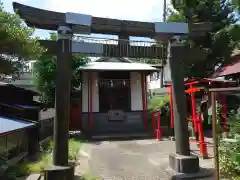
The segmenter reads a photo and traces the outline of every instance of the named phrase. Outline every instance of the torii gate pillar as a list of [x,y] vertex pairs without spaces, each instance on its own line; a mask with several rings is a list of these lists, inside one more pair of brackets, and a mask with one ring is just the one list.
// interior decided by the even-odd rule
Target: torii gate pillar
[[68,165],[68,150],[68,133],[69,129],[70,107],[70,102],[71,80],[71,71],[72,47],[71,49],[72,43],[72,37],[73,33],[71,28],[68,26],[60,25],[57,31],[58,33],[58,38],[57,42],[58,50],[57,54],[56,71],[56,81],[55,104],[55,109],[54,130],[54,134],[53,138],[55,143],[54,142],[53,157],[53,164],[57,166],[64,166]]
[[44,179],[47,180],[57,179],[60,180],[66,180],[64,179],[73,180],[74,178],[74,166],[68,165],[68,142],[70,111],[70,102],[71,80],[71,74],[72,70],[71,66],[72,60],[71,62],[72,56],[72,37],[73,33],[71,28],[66,25],[59,25],[57,30],[58,34],[57,46],[57,59],[56,66],[57,64],[56,77],[56,81],[55,104],[55,110],[54,129],[54,133],[53,138],[54,142],[53,155],[53,167],[44,171]]
[[174,120],[174,128],[176,148],[176,154],[170,154],[169,159],[169,163],[172,169],[180,173],[195,173],[199,171],[199,161],[198,157],[190,154],[189,140],[188,131],[185,96],[184,81],[183,56],[186,51],[185,45],[178,42],[170,43],[170,51],[169,64],[171,69],[172,89],[173,106]]

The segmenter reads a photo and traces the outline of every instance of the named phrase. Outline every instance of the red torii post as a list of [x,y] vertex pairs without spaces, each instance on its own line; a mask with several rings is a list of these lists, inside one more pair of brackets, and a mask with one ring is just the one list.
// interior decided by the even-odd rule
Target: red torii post
[[[185,91],[185,92],[190,94],[191,96],[192,115],[191,119],[190,117],[189,119],[193,121],[195,134],[197,132],[199,132],[199,141],[195,141],[200,144],[200,152],[203,158],[207,158],[208,157],[207,148],[204,138],[202,123],[201,116],[197,114],[196,109],[196,105],[194,93],[196,92],[200,92],[202,90],[199,88],[193,87],[193,83],[194,84],[198,83],[195,81],[191,83],[187,83],[183,84],[186,86],[188,85],[191,87]],[[169,85],[168,88],[169,88],[170,96],[170,112],[171,128],[174,128],[174,122],[173,109],[172,92],[172,85]]]
[[191,94],[192,113],[192,118],[189,118],[193,121],[194,125],[194,130],[196,134],[198,131],[199,140],[196,140],[197,144],[198,142],[200,146],[200,152],[203,158],[207,158],[208,157],[207,148],[204,137],[203,129],[202,124],[201,115],[198,115],[196,111],[196,105],[194,93],[196,92],[200,92],[200,88],[193,87],[193,84],[190,83],[190,88],[184,92]]
[[[192,112],[192,117],[194,120],[194,128],[195,132],[197,132],[197,128],[196,121],[195,122],[196,118],[196,110],[195,99],[194,94],[195,92],[199,92],[201,90],[198,88],[193,88],[192,84],[190,84],[190,89],[189,89],[184,92],[190,93],[191,95]],[[168,86],[170,93],[170,120],[171,128],[174,128],[174,121],[173,106],[172,91],[172,85],[170,85]]]
[[172,90],[172,85],[169,85],[168,88],[169,88],[170,96],[170,126],[173,130],[174,126],[174,118],[173,109],[173,105]]
[[188,84],[190,85],[190,88],[184,92],[191,94],[189,95],[191,95],[191,99],[192,113],[192,118],[191,118],[193,122],[194,126],[194,128],[195,134],[198,130],[197,125],[197,117],[196,106],[194,93],[196,92],[200,92],[200,88],[193,87],[193,86],[192,84]]

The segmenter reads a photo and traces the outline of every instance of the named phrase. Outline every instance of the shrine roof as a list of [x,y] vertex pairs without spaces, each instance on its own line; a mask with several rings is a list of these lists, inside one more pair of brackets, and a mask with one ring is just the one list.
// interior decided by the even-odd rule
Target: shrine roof
[[[204,84],[213,83],[228,84],[233,84],[233,86],[236,82],[237,81],[229,80],[222,79],[212,78],[206,78],[196,79],[192,78],[194,79],[189,79],[184,81],[184,85],[186,86],[192,84]],[[168,81],[164,83],[168,85],[167,86],[172,84],[172,82],[171,81]]]
[[227,65],[223,68],[217,72],[215,72],[213,76],[216,77],[229,76],[227,75],[239,74],[240,72],[240,58],[238,61],[231,64]]
[[160,70],[156,68],[155,68],[148,64],[140,63],[136,63],[118,62],[91,62],[82,67],[78,68],[83,71],[154,71],[152,72],[156,71],[156,72]]
[[240,49],[235,49],[232,54],[231,56],[232,62],[233,63],[227,64],[223,67],[217,69],[212,75],[212,77],[220,77],[232,75],[239,74],[240,72]]

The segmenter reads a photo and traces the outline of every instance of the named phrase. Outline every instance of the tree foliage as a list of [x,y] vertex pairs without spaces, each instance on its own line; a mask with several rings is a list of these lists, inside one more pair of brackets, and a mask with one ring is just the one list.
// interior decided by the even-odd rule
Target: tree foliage
[[[57,60],[56,56],[46,52],[44,53],[43,53],[34,66],[34,81],[37,88],[41,93],[41,101],[46,104],[52,107],[54,102],[55,93],[55,89],[56,61]],[[76,91],[79,87],[82,79],[81,78],[81,71],[78,70],[78,68],[84,65],[88,62],[90,61],[89,58],[82,56],[73,56],[72,59],[72,71],[71,90],[72,92]],[[55,41],[57,37],[56,33],[50,33],[50,39]]]
[[0,9],[0,65],[0,71],[1,77],[4,77],[4,74],[11,74],[17,78],[20,74],[21,70],[28,59],[33,59],[37,58],[41,54],[43,50],[37,40],[37,38],[33,38],[32,36],[34,29],[26,27],[22,21],[17,15],[6,12],[3,7],[1,2]]
[[240,41],[240,25],[236,23],[239,20],[235,10],[236,4],[234,4],[230,1],[226,0],[211,1],[207,0],[195,0],[188,4],[181,7],[176,10],[171,10],[168,19],[169,22],[195,22],[193,23],[202,22],[212,22],[212,30],[203,37],[193,39],[188,41],[188,42],[192,48],[199,47],[203,49],[208,50],[209,54],[205,60],[201,61],[195,61],[194,58],[190,61],[184,61],[185,67],[186,77],[205,77],[210,75],[214,71],[216,67],[221,66],[231,61],[231,56],[232,52],[237,46]]
[[7,74],[11,73],[18,72],[19,68],[21,69],[25,61],[29,59],[34,59],[39,57],[43,51],[39,43],[37,38],[32,37],[33,33],[34,33],[34,29],[27,27],[19,17],[18,15],[9,13],[4,10],[2,2],[0,1],[0,63],[1,67],[0,70],[0,74]]
[[235,9],[236,10],[237,10],[238,15],[240,11],[240,0],[232,0],[233,6]]

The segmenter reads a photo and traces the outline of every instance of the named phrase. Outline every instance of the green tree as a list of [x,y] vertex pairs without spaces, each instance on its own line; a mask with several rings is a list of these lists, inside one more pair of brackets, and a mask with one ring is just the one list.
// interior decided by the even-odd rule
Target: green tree
[[232,52],[237,46],[240,41],[240,25],[236,23],[239,17],[234,9],[236,4],[234,4],[230,1],[226,0],[211,1],[207,0],[191,0],[190,2],[178,8],[176,5],[174,10],[170,10],[168,20],[170,22],[182,22],[184,21],[196,23],[199,22],[212,22],[212,30],[203,37],[193,39],[188,41],[188,42],[192,48],[198,47],[203,49],[208,50],[209,53],[206,59],[202,61],[195,61],[194,58],[190,61],[184,61],[185,67],[186,77],[207,77],[214,71],[216,67],[221,66],[225,64],[230,62]]
[[27,27],[19,17],[18,15],[9,13],[4,10],[2,2],[0,1],[0,72],[1,78],[5,74],[14,74],[14,73],[18,74],[20,69],[23,67],[25,62],[30,59],[34,59],[39,57],[43,51],[39,43],[37,38],[32,37],[33,33],[34,33],[34,29]]
[[236,10],[237,10],[238,15],[240,11],[240,0],[232,0],[233,6],[235,9]]
[[[47,105],[51,107],[53,107],[54,103],[55,93],[55,84],[56,64],[56,56],[46,52],[41,55],[41,56],[36,62],[34,72],[34,80],[36,87],[41,93],[41,101]],[[73,56],[72,59],[72,70],[71,91],[74,92],[80,85],[82,79],[81,78],[81,72],[78,68],[84,65],[88,62],[90,61],[90,59],[86,57],[82,56]],[[50,33],[50,38],[48,38],[55,41],[57,37],[56,33]]]

